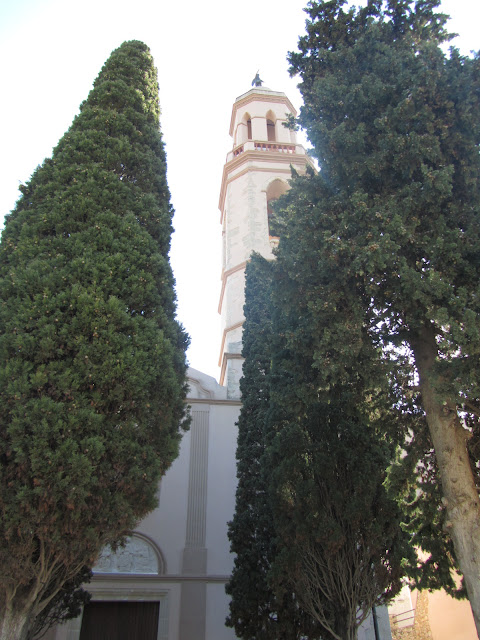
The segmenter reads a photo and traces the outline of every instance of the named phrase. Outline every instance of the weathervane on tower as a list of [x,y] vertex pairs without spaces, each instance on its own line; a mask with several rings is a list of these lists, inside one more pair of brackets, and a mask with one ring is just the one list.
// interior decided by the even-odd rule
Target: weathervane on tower
[[263,80],[262,81],[259,75],[259,70],[257,70],[257,72],[253,80],[252,81],[251,85],[257,87],[262,86]]

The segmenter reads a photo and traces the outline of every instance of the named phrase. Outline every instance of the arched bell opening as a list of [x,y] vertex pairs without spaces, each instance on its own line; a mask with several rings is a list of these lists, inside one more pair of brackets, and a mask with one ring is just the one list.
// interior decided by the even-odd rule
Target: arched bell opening
[[274,143],[277,139],[276,132],[276,119],[272,111],[269,111],[266,116],[267,132],[267,140]]
[[237,126],[235,134],[235,146],[238,146],[252,139],[252,126],[251,117],[249,113],[245,113],[243,117]]

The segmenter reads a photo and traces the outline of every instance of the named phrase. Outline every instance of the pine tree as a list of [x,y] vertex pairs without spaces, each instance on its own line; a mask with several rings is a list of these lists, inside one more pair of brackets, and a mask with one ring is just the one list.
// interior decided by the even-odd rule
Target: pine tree
[[[384,358],[397,359],[391,374],[407,405],[419,380],[419,408],[424,412],[439,471],[445,511],[445,527],[453,542],[454,552],[464,579],[477,627],[480,632],[480,510],[476,450],[480,397],[478,360],[480,355],[479,230],[480,57],[462,57],[454,48],[446,55],[440,46],[450,38],[445,28],[447,17],[435,11],[438,1],[370,0],[365,8],[343,10],[344,1],[309,2],[306,35],[299,40],[299,51],[290,54],[291,72],[300,75],[304,103],[299,123],[306,128],[320,164],[319,175],[296,179],[290,195],[278,258],[292,283],[292,308],[302,300],[311,311],[317,327],[310,344],[319,373],[318,387],[334,386],[352,361],[352,327],[359,322],[367,328],[370,341],[382,348]],[[361,311],[358,319],[338,315],[346,300],[356,300]],[[404,429],[400,413],[397,428]]]
[[104,544],[117,542],[155,505],[158,481],[177,454],[184,411],[187,336],[175,320],[174,282],[168,258],[172,211],[166,179],[165,153],[160,132],[157,76],[149,50],[142,42],[126,42],[107,60],[79,114],[49,158],[35,172],[12,213],[7,217],[0,250],[0,638],[22,640],[66,583],[74,583],[76,575],[92,565]]

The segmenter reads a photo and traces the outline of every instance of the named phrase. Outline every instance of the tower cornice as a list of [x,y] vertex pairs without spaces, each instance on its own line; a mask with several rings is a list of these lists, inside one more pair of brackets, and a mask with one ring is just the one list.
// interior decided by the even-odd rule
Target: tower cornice
[[[223,170],[219,201],[219,209],[221,213],[220,222],[222,224],[223,220],[227,185],[230,179],[230,174],[235,170],[235,177],[242,173],[240,168],[244,165],[247,171],[250,164],[258,161],[262,166],[255,167],[257,171],[271,171],[271,167],[265,166],[265,163],[274,163],[284,165],[282,169],[278,169],[279,172],[286,174],[291,175],[290,165],[304,167],[308,164],[313,165],[312,161],[305,151],[302,145],[265,142],[250,142],[238,146],[231,152],[232,158],[225,163]],[[244,150],[248,143],[257,148],[250,150]],[[287,166],[285,160],[288,159],[289,163]],[[286,148],[284,152],[282,148]]]

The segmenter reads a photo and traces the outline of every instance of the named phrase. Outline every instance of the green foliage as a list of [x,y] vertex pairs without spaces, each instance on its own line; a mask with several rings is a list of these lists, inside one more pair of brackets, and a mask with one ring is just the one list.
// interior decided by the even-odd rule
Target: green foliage
[[[361,304],[353,297],[341,299],[310,299],[310,290],[328,279],[330,274],[315,270],[312,256],[302,253],[310,241],[305,238],[290,250],[283,245],[283,236],[274,272],[273,302],[275,335],[271,379],[271,397],[268,427],[272,439],[268,454],[271,501],[279,550],[272,567],[272,575],[287,575],[302,609],[322,626],[322,638],[355,638],[358,627],[373,607],[386,602],[401,589],[404,559],[413,555],[400,525],[401,513],[384,486],[389,466],[401,437],[396,426],[396,416],[402,409],[397,400],[396,390],[390,388],[391,362],[378,356],[380,351],[370,339],[361,319]],[[300,263],[306,277],[301,283],[290,278],[289,268]],[[322,354],[314,351],[317,340],[323,340],[331,347]],[[309,222],[309,208],[302,222]],[[298,208],[296,213],[302,217],[305,212]]]
[[453,48],[447,56],[440,46],[447,41],[446,16],[435,11],[440,2],[429,0],[414,3],[408,0],[369,0],[366,7],[344,9],[344,0],[309,2],[307,32],[299,41],[299,51],[290,54],[291,74],[299,74],[304,103],[298,123],[306,129],[320,165],[319,175],[295,176],[291,190],[284,198],[279,222],[283,228],[278,257],[283,289],[282,310],[300,314],[296,327],[284,335],[291,353],[312,353],[316,376],[307,394],[323,397],[361,373],[360,350],[368,342],[378,349],[378,358],[391,368],[388,377],[398,413],[390,425],[394,443],[403,432],[407,452],[389,484],[405,502],[405,519],[413,542],[432,555],[421,575],[413,564],[410,569],[420,586],[455,588],[448,573],[454,562],[452,542],[441,528],[445,517],[433,447],[425,430],[421,396],[415,390],[413,349],[425,332],[433,336],[433,364],[428,371],[428,381],[434,388],[439,408],[454,405],[473,436],[469,442],[472,468],[478,488],[478,447],[480,324],[480,255],[479,251],[480,163],[480,58],[464,58]]
[[[184,416],[186,336],[175,320],[174,282],[168,258],[172,211],[166,179],[165,154],[160,132],[157,75],[147,46],[136,41],[124,43],[107,61],[74,122],[46,162],[36,170],[5,225],[0,248],[0,585],[0,610],[16,586],[18,609],[35,593],[34,615],[42,611],[45,589],[72,579],[83,565],[91,566],[103,544],[117,540],[155,506],[158,481],[178,453],[179,425]],[[37,587],[41,563],[43,587]]]
[[[296,603],[323,628],[324,638],[353,638],[362,612],[397,592],[404,569],[420,588],[443,587],[459,596],[450,572],[458,560],[464,570],[467,589],[477,594],[478,575],[477,552],[464,523],[465,495],[478,517],[480,302],[479,208],[480,204],[480,57],[464,58],[453,48],[447,56],[440,46],[449,40],[445,15],[436,12],[438,1],[370,0],[365,8],[344,10],[345,0],[310,1],[306,35],[299,40],[299,51],[290,54],[291,74],[299,74],[304,103],[299,120],[312,142],[321,171],[293,176],[292,187],[275,208],[280,239],[269,298],[272,337],[261,342],[260,323],[249,324],[255,309],[246,304],[245,398],[248,407],[264,387],[255,377],[261,352],[269,390],[258,416],[249,421],[245,412],[240,419],[243,442],[249,433],[259,443],[263,472],[250,478],[265,503],[251,490],[241,508],[261,527],[261,510],[271,521],[266,536],[274,543],[255,552],[266,560],[256,599],[272,600],[295,592]],[[442,455],[448,433],[455,433],[457,469],[468,445],[470,456],[457,492],[450,462]],[[420,569],[406,539],[429,555]],[[391,495],[403,509],[403,526]],[[436,453],[431,445],[434,437],[443,443]],[[249,460],[239,446],[239,463]],[[480,524],[469,511],[474,531]],[[353,583],[345,576],[358,569]],[[237,498],[242,495],[243,469]],[[480,621],[478,599],[473,607]],[[464,426],[471,433],[467,446]],[[244,556],[239,552],[237,573]]]
[[329,390],[318,388],[319,374],[311,348],[317,327],[313,312],[301,300],[306,288],[292,300],[291,282],[280,263],[269,263],[256,255],[248,265],[243,344],[244,366],[241,386],[243,405],[240,416],[237,454],[239,479],[235,515],[229,531],[232,551],[236,554],[235,567],[227,590],[232,598],[228,622],[241,638],[355,638],[356,629],[373,605],[385,602],[400,590],[403,558],[410,554],[400,526],[400,513],[394,501],[388,497],[384,483],[395,448],[389,428],[396,411],[388,384],[389,366],[380,360],[361,329],[355,345],[355,363],[361,363],[361,373],[346,376]]
[[459,588],[454,579],[457,568],[452,540],[445,532],[446,512],[442,502],[442,488],[434,450],[425,424],[418,424],[414,434],[397,461],[390,470],[388,481],[389,493],[397,498],[404,513],[403,526],[410,536],[412,545],[423,553],[420,561],[411,563],[405,567],[412,586],[418,589],[443,589],[453,597],[463,598],[467,595],[463,586]]
[[237,465],[238,485],[236,495],[236,508],[233,521],[229,523],[229,536],[232,552],[236,553],[234,569],[226,590],[231,597],[230,612],[227,625],[234,627],[237,636],[246,640],[291,640],[303,638],[307,627],[312,627],[312,621],[300,611],[294,595],[289,588],[280,593],[272,588],[269,574],[277,551],[272,509],[268,494],[269,470],[266,464],[266,453],[269,437],[266,424],[270,401],[270,378],[272,339],[272,325],[270,295],[272,283],[272,264],[256,254],[247,266],[246,279],[245,325],[243,335],[244,375],[240,382],[242,397],[242,408],[238,424]]
[[[438,45],[445,40],[442,16],[432,11],[437,2],[419,2],[413,11],[410,2],[390,1],[384,14],[380,3],[370,1],[365,9],[343,13],[340,2],[312,3],[308,35],[300,40],[300,53],[291,54],[292,72],[301,73],[304,102],[299,121],[307,130],[321,163],[318,188],[327,190],[330,202],[322,206],[329,219],[320,229],[329,250],[330,266],[357,276],[367,295],[376,302],[370,313],[386,324],[389,336],[403,337],[427,320],[435,323],[441,350],[448,356],[457,345],[468,345],[469,358],[478,335],[476,299],[478,290],[472,286],[478,263],[478,214],[479,138],[478,107],[479,61],[460,57],[454,50],[448,59]],[[477,383],[468,365],[468,386]],[[457,374],[461,376],[461,357],[456,360]]]

